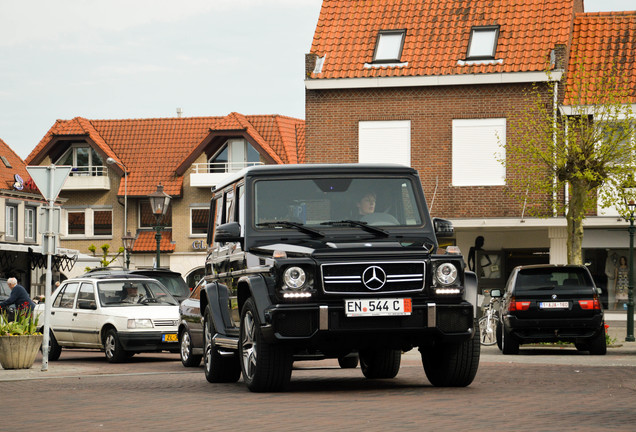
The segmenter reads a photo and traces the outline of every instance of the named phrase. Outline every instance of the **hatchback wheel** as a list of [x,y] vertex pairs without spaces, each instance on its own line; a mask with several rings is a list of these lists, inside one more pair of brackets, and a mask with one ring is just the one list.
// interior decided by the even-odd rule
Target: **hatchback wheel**
[[119,338],[115,329],[109,329],[106,333],[104,340],[104,350],[106,358],[110,363],[117,363],[122,362],[129,358],[128,353],[124,350]]

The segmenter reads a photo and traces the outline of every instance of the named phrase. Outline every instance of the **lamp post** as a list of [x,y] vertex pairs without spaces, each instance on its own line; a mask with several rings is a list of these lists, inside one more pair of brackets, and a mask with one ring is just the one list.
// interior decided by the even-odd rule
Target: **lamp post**
[[148,196],[150,203],[152,212],[156,220],[156,225],[154,228],[156,231],[155,240],[156,238],[156,268],[160,268],[160,253],[161,229],[162,227],[161,222],[167,211],[171,198],[172,197],[163,191],[163,187],[160,183],[157,187],[157,190]]
[[[130,235],[127,229],[127,170],[123,163],[117,162],[114,158],[109,157],[106,161],[108,165],[113,165],[113,164],[117,165],[123,169],[124,173],[124,180],[125,184],[124,193],[124,220],[123,233]],[[126,251],[126,255],[125,259],[128,264],[130,260],[128,249],[127,251],[126,246],[124,243],[124,248]],[[125,234],[122,238],[122,242],[125,236]]]
[[[625,203],[629,210],[629,219],[630,225],[628,229],[630,242],[629,245],[629,278],[627,310],[627,332],[625,341],[630,342],[635,341],[634,330],[634,270],[633,266],[634,254],[634,234],[636,230],[634,225],[636,206],[635,200],[624,197]],[[634,192],[634,188],[625,188],[626,193]],[[634,196],[633,194],[629,194],[630,198]]]
[[126,252],[125,261],[126,265],[126,269],[129,269],[130,261],[130,257],[132,250],[135,237],[131,235],[130,230],[129,232],[128,230],[126,235],[122,237],[122,240],[123,246]]

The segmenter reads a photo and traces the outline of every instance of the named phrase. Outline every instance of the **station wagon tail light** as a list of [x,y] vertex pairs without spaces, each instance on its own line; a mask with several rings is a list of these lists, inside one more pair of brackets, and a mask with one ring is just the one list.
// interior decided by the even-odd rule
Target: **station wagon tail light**
[[510,303],[509,310],[510,311],[525,311],[529,309],[531,302],[529,301],[517,301],[513,298]]
[[127,326],[127,328],[131,329],[140,328],[153,328],[152,320],[148,319],[128,319]]
[[593,298],[595,299],[587,300],[579,300],[579,304],[581,309],[586,310],[600,310],[601,308],[600,302],[599,302],[598,298]]

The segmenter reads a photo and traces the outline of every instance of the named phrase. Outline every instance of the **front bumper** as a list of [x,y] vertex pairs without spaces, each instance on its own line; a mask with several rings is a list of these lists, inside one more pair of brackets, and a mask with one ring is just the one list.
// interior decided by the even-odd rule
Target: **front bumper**
[[513,315],[508,315],[504,316],[504,321],[508,332],[514,337],[522,342],[561,341],[573,341],[581,339],[585,339],[597,336],[599,332],[604,332],[604,322],[602,314],[598,314],[590,317],[582,318],[538,319],[520,319]]
[[407,347],[420,346],[432,343],[436,340],[464,340],[471,337],[474,332],[473,308],[471,304],[464,302],[457,304],[414,303],[412,313],[406,316],[347,317],[344,308],[344,302],[325,304],[317,304],[273,305],[265,311],[266,321],[262,332],[268,342],[293,342],[319,348],[324,345],[330,345],[334,343],[350,346],[380,345],[397,347]]
[[161,350],[174,351],[179,349],[178,339],[172,342],[163,342],[163,335],[174,335],[178,334],[176,329],[173,331],[158,331],[136,332],[119,332],[118,335],[120,342],[126,351],[144,352],[163,351]]

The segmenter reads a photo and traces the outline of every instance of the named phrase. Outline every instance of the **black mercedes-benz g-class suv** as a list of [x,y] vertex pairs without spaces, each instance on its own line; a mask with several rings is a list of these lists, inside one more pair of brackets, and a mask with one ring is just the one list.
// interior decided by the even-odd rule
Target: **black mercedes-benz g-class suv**
[[452,225],[447,220],[430,218],[418,175],[414,169],[396,165],[272,165],[247,168],[218,185],[212,197],[208,238],[209,251],[206,262],[206,286],[199,297],[205,337],[204,359],[206,379],[210,382],[236,382],[242,373],[248,388],[253,391],[275,391],[284,389],[290,380],[294,360],[338,357],[341,367],[355,367],[359,361],[366,378],[394,378],[398,373],[402,353],[418,346],[427,378],[434,386],[467,386],[472,382],[478,368],[480,349],[478,329],[474,322],[474,306],[467,300],[476,298],[477,283],[473,273],[467,272],[461,254],[438,250],[437,237],[452,235]]

